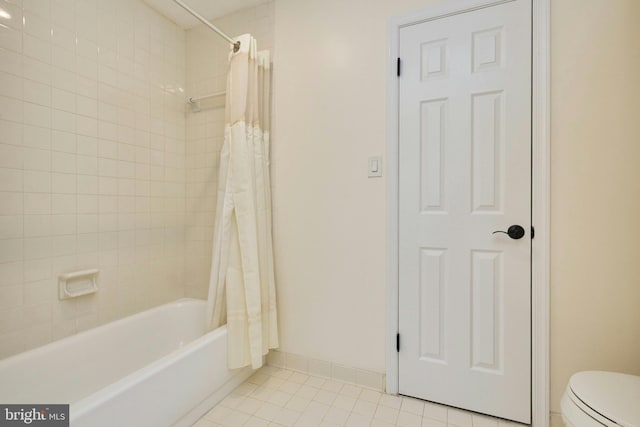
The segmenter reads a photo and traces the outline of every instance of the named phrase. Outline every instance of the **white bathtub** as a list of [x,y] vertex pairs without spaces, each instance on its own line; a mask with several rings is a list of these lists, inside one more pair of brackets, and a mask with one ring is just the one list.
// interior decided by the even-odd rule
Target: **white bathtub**
[[229,371],[226,366],[227,343],[225,327],[204,334],[205,301],[192,299],[183,299],[154,308],[0,361],[0,403],[45,404],[70,403],[70,418],[72,427],[134,427],[189,426],[250,375],[250,368]]

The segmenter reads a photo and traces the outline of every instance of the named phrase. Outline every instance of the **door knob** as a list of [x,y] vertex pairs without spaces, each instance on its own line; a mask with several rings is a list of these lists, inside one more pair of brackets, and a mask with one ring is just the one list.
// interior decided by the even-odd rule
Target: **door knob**
[[525,235],[525,231],[523,227],[519,225],[511,225],[506,232],[498,230],[499,231],[495,231],[491,234],[502,233],[507,234],[510,238],[515,240],[520,239]]

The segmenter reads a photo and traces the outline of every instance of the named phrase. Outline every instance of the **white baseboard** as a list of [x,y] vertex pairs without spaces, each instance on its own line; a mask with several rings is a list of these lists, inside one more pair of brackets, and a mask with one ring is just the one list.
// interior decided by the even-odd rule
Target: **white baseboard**
[[355,384],[383,392],[385,391],[385,374],[377,372],[350,367],[326,361],[310,358],[295,354],[271,350],[267,356],[267,364],[271,366],[288,369],[313,375]]
[[560,413],[551,412],[550,415],[550,427],[563,427],[565,426],[564,422]]
[[172,427],[189,427],[196,423],[201,418],[227,396],[237,387],[248,379],[254,372],[250,367],[246,367],[241,370],[230,380],[209,396],[173,425]]

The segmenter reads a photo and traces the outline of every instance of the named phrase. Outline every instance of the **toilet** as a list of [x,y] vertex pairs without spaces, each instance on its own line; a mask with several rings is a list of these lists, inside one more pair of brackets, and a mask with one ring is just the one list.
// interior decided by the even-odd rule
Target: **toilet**
[[567,427],[594,427],[609,426],[640,427],[640,376],[610,372],[596,371],[586,371],[574,374],[571,378],[561,401],[562,418]]

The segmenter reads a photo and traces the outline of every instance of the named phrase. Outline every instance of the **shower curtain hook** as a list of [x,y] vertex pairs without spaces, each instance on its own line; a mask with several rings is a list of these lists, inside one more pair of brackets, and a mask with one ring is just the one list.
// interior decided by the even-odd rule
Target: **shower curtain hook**
[[233,43],[233,52],[236,53],[239,51],[241,43],[240,41],[235,41],[237,42]]

